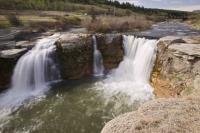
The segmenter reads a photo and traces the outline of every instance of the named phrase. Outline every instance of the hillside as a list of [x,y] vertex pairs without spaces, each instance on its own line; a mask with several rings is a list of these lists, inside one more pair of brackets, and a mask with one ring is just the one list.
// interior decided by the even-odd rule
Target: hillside
[[129,3],[119,3],[118,1],[100,0],[28,0],[0,0],[0,28],[4,28],[20,26],[30,27],[34,29],[36,28],[41,31],[45,31],[51,29],[61,30],[65,30],[70,27],[77,26],[86,28],[90,31],[99,32],[108,32],[117,31],[122,32],[143,30],[149,28],[153,23],[167,20],[168,19],[185,19],[189,16],[187,12],[156,9],[147,9],[143,7],[139,7]]

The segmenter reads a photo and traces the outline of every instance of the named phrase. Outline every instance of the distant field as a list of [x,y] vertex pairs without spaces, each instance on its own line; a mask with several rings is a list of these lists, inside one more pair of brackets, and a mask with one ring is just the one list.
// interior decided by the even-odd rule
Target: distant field
[[89,31],[96,32],[102,32],[123,31],[136,31],[145,29],[150,27],[151,25],[154,21],[154,17],[150,16],[146,17],[145,15],[141,14],[134,13],[124,16],[117,16],[101,14],[102,15],[95,15],[95,19],[93,15],[88,15],[87,13],[75,12],[53,11],[31,11],[25,10],[16,12],[12,10],[0,10],[0,28],[5,28],[13,26],[10,22],[11,17],[7,17],[11,14],[15,14],[14,15],[22,25],[28,28],[40,29],[44,30],[51,29],[57,29],[61,30],[74,25],[87,28]]

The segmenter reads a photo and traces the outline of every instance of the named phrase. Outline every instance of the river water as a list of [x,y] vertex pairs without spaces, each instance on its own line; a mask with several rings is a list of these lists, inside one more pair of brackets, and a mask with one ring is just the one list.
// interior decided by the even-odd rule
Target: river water
[[[37,96],[32,96],[29,98],[24,100],[20,106],[16,108],[10,108],[11,112],[6,112],[2,106],[0,109],[0,132],[7,133],[15,132],[16,133],[57,133],[99,133],[105,124],[107,122],[119,115],[137,109],[140,103],[142,103],[153,98],[153,89],[149,84],[150,75],[155,58],[156,48],[156,40],[148,40],[140,38],[139,39],[132,36],[124,36],[124,48],[125,52],[124,59],[117,69],[112,70],[108,75],[99,78],[89,77],[85,79],[79,80],[63,81],[53,85],[48,88],[48,91],[44,91],[43,95]],[[165,23],[161,23],[153,26],[151,31],[146,31],[142,34],[149,34],[157,36],[158,31],[164,34],[158,34],[163,36],[173,34],[167,31],[169,30],[169,25],[162,25]],[[180,30],[181,34],[191,32],[190,34],[197,34],[198,32],[187,29],[187,25],[184,29],[184,25],[180,24],[176,24],[174,28],[172,24],[172,29],[177,29],[173,33],[180,34],[178,30]],[[8,113],[5,116],[4,112]],[[176,27],[177,25],[182,27]]]
[[51,89],[46,95],[46,96],[27,103],[16,111],[10,115],[1,120],[1,131],[6,133],[13,132],[20,132],[18,133],[27,132],[55,133],[98,133],[107,121],[112,119],[120,114],[130,111],[135,110],[137,106],[133,104],[131,105],[127,104],[126,96],[115,96],[106,98],[102,91],[95,89],[95,82],[102,80],[100,79],[96,80],[92,78],[89,78],[85,80],[71,81],[66,81],[62,83],[51,88]]
[[200,35],[200,31],[198,30],[193,29],[188,25],[185,23],[184,23],[177,21],[164,21],[166,22],[162,22],[154,24],[149,30],[137,33],[135,33],[139,36],[144,36],[152,38],[159,38],[167,36],[193,36]]

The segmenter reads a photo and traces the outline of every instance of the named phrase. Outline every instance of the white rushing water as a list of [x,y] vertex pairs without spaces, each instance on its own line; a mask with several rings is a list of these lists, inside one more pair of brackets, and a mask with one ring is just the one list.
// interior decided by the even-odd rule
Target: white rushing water
[[93,75],[97,77],[99,76],[103,76],[104,74],[104,68],[102,55],[100,51],[98,50],[97,45],[97,40],[95,35],[92,36],[93,42],[93,51],[94,49],[93,54]]
[[55,35],[42,39],[38,40],[34,48],[21,57],[16,64],[12,78],[12,82],[11,87],[8,91],[0,95],[0,109],[14,109],[18,107],[26,100],[30,98],[34,98],[37,96],[41,96],[45,92],[47,91],[49,87],[49,83],[53,81],[58,80],[60,77],[59,70],[58,72],[57,66],[54,62],[54,57],[53,59],[55,53],[56,47],[54,44],[56,40],[57,40],[59,35],[55,33]]
[[124,52],[125,53],[123,61],[122,61],[117,69],[113,70],[107,78],[107,79],[102,82],[101,85],[108,96],[112,96],[120,94],[124,94],[128,95],[131,99],[132,102],[139,101],[145,101],[150,99],[153,98],[153,89],[150,85],[149,82],[151,73],[154,63],[156,56],[157,45],[157,41],[155,40],[150,40],[143,38],[137,38],[133,36],[123,36]]

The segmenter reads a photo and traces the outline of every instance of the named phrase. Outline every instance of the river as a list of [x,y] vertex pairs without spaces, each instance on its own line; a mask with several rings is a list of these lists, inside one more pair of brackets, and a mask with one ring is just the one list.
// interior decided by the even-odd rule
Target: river
[[[2,106],[0,106],[0,131],[4,133],[12,132],[21,133],[28,133],[26,132],[34,133],[38,132],[45,133],[96,133],[100,132],[105,123],[119,115],[131,111],[136,110],[139,104],[154,98],[153,93],[153,89],[149,84],[150,75],[155,58],[156,50],[156,40],[148,40],[140,38],[134,38],[134,36],[124,36],[124,50],[125,52],[124,59],[121,63],[118,68],[113,70],[107,75],[99,77],[89,77],[84,79],[63,81],[51,85],[48,90],[38,96],[32,95],[22,101],[19,106],[13,105],[8,110]],[[142,34],[149,34],[157,36],[157,31],[159,30],[162,36],[172,34],[167,27],[163,26],[163,22],[152,27],[153,30],[143,32]],[[176,28],[172,26],[172,29],[177,29],[174,33],[179,34],[179,29],[182,36],[186,31],[189,33],[187,25],[184,29],[179,28],[180,24],[175,24]],[[12,93],[9,97],[18,97]],[[190,31],[196,35],[198,31]],[[42,65],[36,67],[41,70]],[[29,93],[35,90],[36,89],[30,89]],[[7,96],[10,93],[3,93]],[[166,29],[165,32],[161,30]],[[33,54],[32,58],[34,58]],[[1,96],[1,98],[5,96]]]

